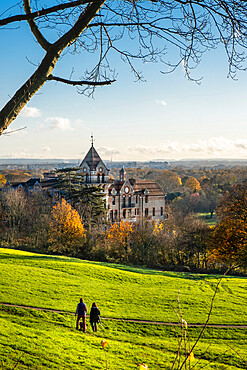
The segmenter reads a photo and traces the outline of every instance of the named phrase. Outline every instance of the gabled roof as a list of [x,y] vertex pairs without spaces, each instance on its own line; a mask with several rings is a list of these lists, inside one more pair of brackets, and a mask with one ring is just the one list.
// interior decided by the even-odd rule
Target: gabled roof
[[[149,193],[150,196],[165,196],[165,192],[163,190],[155,181],[149,180],[129,179],[129,183],[130,183],[134,191],[134,195],[140,194],[144,194],[145,189],[147,189]],[[115,180],[109,187],[110,194],[113,188],[116,190],[116,191],[118,195],[120,191],[125,182],[126,181]]]
[[[90,169],[90,171],[94,171],[99,163],[101,162],[104,163],[97,152],[93,145],[92,145],[85,157],[82,161],[80,165],[81,168],[85,162],[86,162]],[[106,169],[108,168],[105,165]]]

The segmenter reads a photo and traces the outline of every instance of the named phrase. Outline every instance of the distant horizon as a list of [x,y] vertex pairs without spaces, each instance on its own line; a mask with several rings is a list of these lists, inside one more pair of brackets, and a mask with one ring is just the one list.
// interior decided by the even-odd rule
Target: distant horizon
[[[115,160],[105,159],[102,157],[103,161],[116,163],[121,162],[135,162],[140,163],[159,162],[163,163],[164,162],[182,162],[189,161],[194,162],[192,161],[203,162],[247,162],[247,158],[195,158],[197,157],[192,158],[170,159],[157,159],[143,160],[125,159],[121,159]],[[0,157],[0,162],[2,161],[6,162],[7,161],[15,162],[13,161],[26,161],[30,162],[35,161],[41,162],[40,161],[58,162],[61,161],[65,162],[69,162],[74,161],[72,162],[82,161],[83,158],[80,159],[76,158],[38,158],[40,157],[35,158],[21,157],[17,158],[5,157]]]

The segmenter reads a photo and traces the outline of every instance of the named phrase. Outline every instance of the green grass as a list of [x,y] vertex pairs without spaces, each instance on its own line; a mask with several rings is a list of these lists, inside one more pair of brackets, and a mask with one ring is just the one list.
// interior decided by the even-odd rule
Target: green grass
[[215,226],[217,221],[217,219],[215,213],[214,213],[212,218],[211,219],[211,214],[209,213],[198,213],[198,214],[202,220],[203,219],[206,222],[208,226]]
[[[108,368],[114,370],[118,369],[125,370],[137,369],[137,364],[143,362],[147,363],[150,369],[170,369],[176,354],[177,344],[175,335],[171,327],[159,326],[149,324],[103,321],[97,334],[93,334],[89,327],[86,334],[74,330],[74,319],[72,315],[37,311],[8,307],[0,311],[0,324],[1,328],[0,339],[0,356],[3,369],[12,369],[17,364],[19,369],[105,369],[105,353],[100,343],[103,338],[108,342],[106,349],[107,354]],[[208,328],[198,346],[194,352],[196,360],[202,366],[207,365],[207,369],[244,369],[244,362],[240,356],[244,357],[244,343],[245,339],[243,331],[236,329],[214,329]],[[192,344],[197,336],[199,328],[189,329]],[[240,355],[239,357],[230,347],[234,348]]]
[[[41,255],[14,250],[0,249],[0,270],[1,292],[0,298],[1,302],[61,310],[71,312],[75,310],[79,297],[83,297],[89,306],[95,300],[100,307],[103,315],[107,317],[156,320],[161,321],[173,321],[177,319],[174,314],[171,305],[177,308],[177,301],[178,291],[180,291],[180,299],[183,310],[183,315],[188,323],[201,323],[205,322],[212,298],[219,276],[198,274],[165,272],[143,269],[135,269],[124,266],[89,262],[71,258]],[[241,324],[246,323],[247,311],[246,299],[247,278],[226,277],[222,282],[215,300],[215,308],[212,313],[210,322],[218,324]]]
[[[149,369],[169,369],[177,348],[176,336],[171,327],[160,326],[149,324],[133,323],[104,320],[98,334],[94,335],[89,327],[88,333],[84,335],[74,329],[76,319],[69,313],[75,311],[79,297],[83,296],[89,308],[93,301],[97,302],[104,317],[168,321],[177,322],[172,306],[177,309],[178,290],[184,319],[189,323],[202,323],[206,320],[212,298],[219,276],[197,274],[165,272],[111,264],[83,261],[71,258],[41,255],[8,249],[0,249],[0,277],[1,285],[0,302],[62,310],[63,314],[0,306],[0,368],[11,370],[20,358],[17,368],[48,369],[105,369],[104,352],[100,344],[102,338],[108,340],[107,353],[110,370],[136,369],[139,362],[149,363]],[[200,359],[200,366],[208,364],[207,369],[244,369],[244,363],[234,350],[246,358],[247,345],[244,341],[246,334],[246,329],[224,329],[208,328],[195,352],[196,359]],[[221,324],[246,324],[246,316],[247,278],[225,277],[222,282],[216,297],[210,323]],[[188,328],[193,342],[198,334],[200,328]],[[203,355],[210,343],[208,351]]]

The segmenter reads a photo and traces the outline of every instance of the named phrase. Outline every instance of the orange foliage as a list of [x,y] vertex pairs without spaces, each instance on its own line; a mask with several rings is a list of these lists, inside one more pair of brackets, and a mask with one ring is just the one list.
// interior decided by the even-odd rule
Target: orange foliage
[[110,252],[112,254],[116,257],[117,255],[120,260],[122,260],[130,250],[130,237],[134,230],[133,228],[133,224],[127,221],[122,220],[120,223],[116,223],[112,224],[108,231],[106,231],[106,235],[107,245]]
[[52,222],[50,225],[50,236],[49,241],[51,245],[51,251],[65,253],[74,255],[78,251],[80,247],[85,241],[85,230],[78,213],[75,209],[72,208],[70,204],[66,202],[63,198],[62,201],[54,206],[52,212]]
[[217,209],[217,216],[219,220],[213,233],[213,245],[211,253],[212,258],[217,261],[221,261],[236,265],[247,266],[247,188],[247,183],[242,184],[237,184],[230,188],[221,201]]
[[196,191],[200,191],[201,189],[201,187],[199,181],[194,177],[189,177],[185,182],[185,187],[186,187],[192,192]]

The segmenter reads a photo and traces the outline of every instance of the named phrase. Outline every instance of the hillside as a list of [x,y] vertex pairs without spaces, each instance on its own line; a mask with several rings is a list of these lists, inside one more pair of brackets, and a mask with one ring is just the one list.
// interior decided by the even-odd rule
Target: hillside
[[[180,301],[184,319],[190,324],[205,323],[214,291],[219,276],[215,276],[165,272],[145,269],[136,269],[124,266],[84,261],[63,257],[41,255],[13,250],[0,249],[1,302],[41,308],[51,308],[65,312],[62,314],[1,306],[0,329],[0,355],[9,365],[5,367],[10,369],[22,354],[26,360],[19,363],[18,368],[28,368],[27,363],[36,363],[35,369],[52,368],[77,369],[80,364],[84,363],[84,369],[104,369],[105,361],[99,341],[103,338],[110,342],[108,349],[112,369],[117,370],[116,363],[121,363],[119,369],[135,369],[138,362],[143,361],[149,363],[151,369],[169,368],[168,364],[176,353],[177,341],[171,327],[139,323],[118,322],[105,319],[97,335],[93,335],[90,328],[84,337],[74,329],[74,320],[70,313],[74,312],[80,296],[83,297],[89,308],[94,300],[98,303],[103,317],[112,318],[175,322],[179,321],[172,308],[178,310],[177,296],[179,291]],[[216,298],[210,324],[246,324],[246,278],[226,277],[222,282]],[[227,329],[208,328],[196,353],[202,355],[210,340],[213,346],[209,354],[202,357],[203,362],[208,361],[210,357],[223,364],[223,370],[226,356],[216,360],[223,349],[229,351],[224,342],[225,341],[243,354],[246,349],[243,345],[244,329],[232,328]],[[239,369],[244,368],[239,356],[231,352],[227,357],[233,365],[230,369],[235,369],[235,363]],[[189,332],[193,341],[201,329],[192,327]],[[78,340],[83,340],[83,346],[78,345]],[[35,351],[39,353],[40,362],[36,357]],[[63,368],[60,361],[64,361]]]

